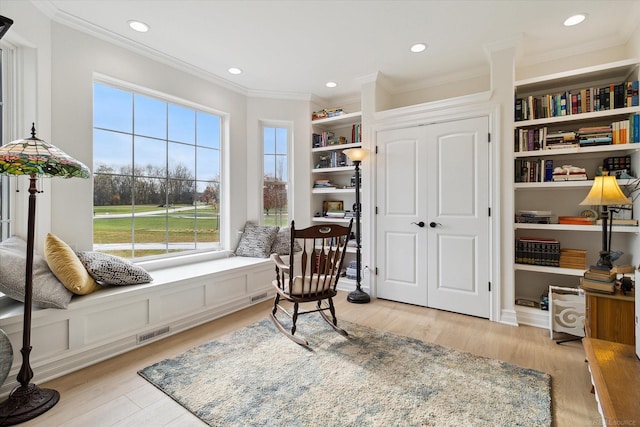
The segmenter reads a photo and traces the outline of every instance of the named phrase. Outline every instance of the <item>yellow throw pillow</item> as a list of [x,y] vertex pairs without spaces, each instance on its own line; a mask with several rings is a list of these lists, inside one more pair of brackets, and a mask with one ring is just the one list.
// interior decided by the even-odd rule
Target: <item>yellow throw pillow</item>
[[70,246],[53,234],[48,233],[45,239],[44,255],[49,267],[53,273],[67,289],[75,294],[84,295],[91,293],[101,288],[93,278],[89,274],[78,257]]

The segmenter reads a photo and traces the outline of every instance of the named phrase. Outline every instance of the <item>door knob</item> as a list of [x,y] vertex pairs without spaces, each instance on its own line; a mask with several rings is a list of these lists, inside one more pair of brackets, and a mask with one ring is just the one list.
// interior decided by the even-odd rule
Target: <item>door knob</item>
[[414,224],[422,228],[423,226],[424,228],[425,224],[423,221],[421,221],[417,223],[416,222],[412,222],[412,224]]
[[430,222],[429,226],[432,228],[436,228],[436,227],[441,225],[440,223],[434,222]]

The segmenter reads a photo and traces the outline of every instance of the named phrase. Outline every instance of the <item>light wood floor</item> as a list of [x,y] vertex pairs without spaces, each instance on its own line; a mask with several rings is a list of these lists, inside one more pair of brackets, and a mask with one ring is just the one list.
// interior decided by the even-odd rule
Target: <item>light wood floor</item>
[[[382,300],[375,300],[368,304],[359,305],[346,302],[346,294],[339,294],[336,303],[338,318],[430,342],[544,371],[552,375],[552,409],[555,427],[601,425],[594,397],[590,392],[590,381],[583,350],[580,341],[557,345],[549,337],[547,330],[524,326],[516,327],[504,325],[482,319]],[[269,312],[272,302],[265,302],[177,335],[163,339],[117,357],[38,386],[59,390],[62,399],[53,409],[23,426],[199,426],[204,424],[137,374],[138,370],[165,358],[174,356],[186,350],[265,318]]]

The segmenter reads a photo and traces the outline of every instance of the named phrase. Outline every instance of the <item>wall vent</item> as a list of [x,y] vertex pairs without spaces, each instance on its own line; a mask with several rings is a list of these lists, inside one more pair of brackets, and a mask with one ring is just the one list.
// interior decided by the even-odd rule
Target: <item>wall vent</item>
[[154,338],[161,335],[168,333],[171,327],[167,326],[147,333],[137,335],[137,343],[139,344]]
[[251,302],[252,304],[256,302],[260,301],[266,298],[267,296],[267,292],[264,292],[264,293],[257,295],[251,297]]

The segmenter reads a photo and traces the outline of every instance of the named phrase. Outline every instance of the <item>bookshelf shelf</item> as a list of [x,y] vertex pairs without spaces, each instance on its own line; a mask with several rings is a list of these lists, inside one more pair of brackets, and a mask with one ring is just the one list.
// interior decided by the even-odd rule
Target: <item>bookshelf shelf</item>
[[353,173],[355,169],[354,166],[343,166],[341,167],[335,167],[319,168],[315,168],[311,171],[314,173]]
[[[632,167],[626,166],[627,172],[634,177],[640,175],[640,143],[631,143],[563,148],[543,148],[555,141],[546,136],[562,134],[570,140],[578,136],[570,134],[586,127],[608,127],[628,119],[631,136],[635,115],[640,114],[640,107],[633,97],[640,75],[640,59],[634,58],[517,81],[514,85],[515,110],[518,118],[539,117],[532,119],[513,121],[514,139],[513,156],[514,162],[514,181],[530,181],[543,180],[545,168],[569,165],[586,170],[587,180],[579,181],[513,182],[514,214],[520,210],[550,211],[559,216],[579,216],[586,208],[598,212],[600,207],[580,205],[592,186],[600,167],[624,161],[628,165],[627,155]],[[540,224],[518,223],[514,220],[513,227],[515,240],[524,238],[555,239],[561,243],[561,248],[581,248],[587,251],[586,267],[597,262],[602,245],[602,225]],[[514,293],[516,297],[536,300],[547,291],[549,285],[577,287],[584,270],[578,269],[520,264],[514,263]],[[611,249],[624,253],[616,264],[637,265],[640,259],[639,242],[640,227],[615,225],[611,228],[612,234]],[[519,323],[547,328],[549,324],[548,311],[515,305]],[[629,194],[637,190],[640,179],[618,179],[619,186]],[[633,217],[637,218],[640,211],[640,196],[634,199]],[[568,114],[544,117],[566,109]],[[609,129],[611,139],[615,141],[618,134]],[[574,102],[579,92],[584,103]],[[600,105],[601,111],[590,111],[594,107]],[[625,90],[611,92],[616,86]],[[565,105],[558,104],[559,94]],[[602,93],[608,93],[613,95],[607,99]],[[530,150],[539,146],[543,149]]]
[[516,121],[514,125],[515,128],[535,127],[545,125],[567,123],[578,123],[582,121],[591,121],[595,119],[603,119],[629,116],[631,114],[640,112],[640,107],[627,107],[608,110],[561,116],[543,118],[530,120]]
[[[518,223],[514,223],[514,230],[534,230],[557,231],[571,231],[594,232],[602,233],[602,225],[578,225],[556,224],[540,224]],[[612,232],[617,233],[632,233],[636,234],[640,232],[640,227],[636,226],[612,226]]]
[[524,271],[553,274],[571,276],[582,276],[585,270],[579,269],[575,269],[556,267],[539,266],[535,265],[523,264],[519,264],[515,263],[515,270],[520,271]]
[[319,188],[315,188],[313,189],[312,190],[312,194],[350,194],[354,192],[354,188],[337,188],[331,189]]
[[533,157],[551,157],[556,156],[579,155],[583,156],[590,155],[594,155],[601,158],[603,154],[610,153],[617,153],[634,152],[640,150],[640,143],[630,143],[628,144],[604,145],[592,147],[566,148],[514,152],[514,158]]
[[345,150],[350,148],[354,148],[361,147],[361,143],[357,142],[359,143],[351,143],[332,145],[324,147],[322,147],[312,148],[312,152],[323,152],[328,151]]
[[[547,182],[514,183],[514,190],[540,189],[573,189],[586,187],[590,189],[593,184],[594,180],[585,180],[581,181],[569,181]],[[619,186],[626,186],[632,184],[634,180],[632,179],[621,179],[617,181]]]

